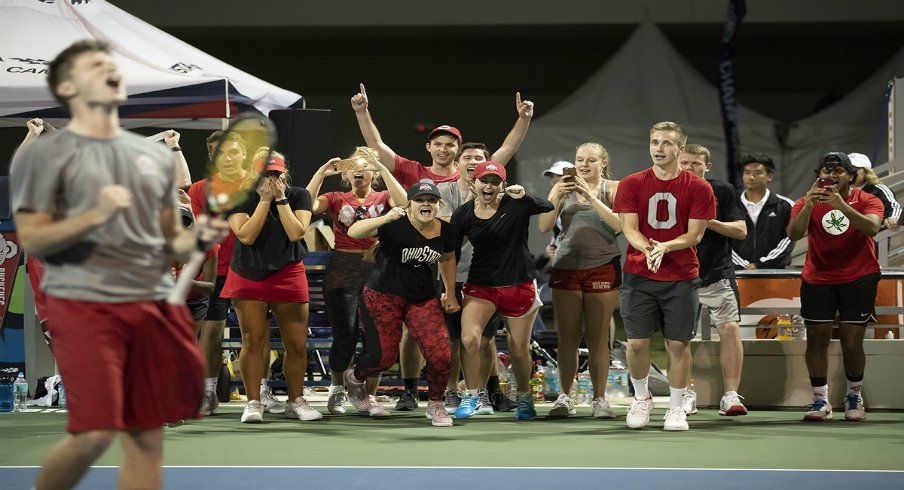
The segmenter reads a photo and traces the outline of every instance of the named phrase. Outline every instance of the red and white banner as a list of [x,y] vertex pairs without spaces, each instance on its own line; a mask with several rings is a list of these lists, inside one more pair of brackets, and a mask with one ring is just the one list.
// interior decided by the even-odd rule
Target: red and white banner
[[15,232],[3,232],[0,236],[0,331],[5,323],[6,314],[21,257],[16,234]]

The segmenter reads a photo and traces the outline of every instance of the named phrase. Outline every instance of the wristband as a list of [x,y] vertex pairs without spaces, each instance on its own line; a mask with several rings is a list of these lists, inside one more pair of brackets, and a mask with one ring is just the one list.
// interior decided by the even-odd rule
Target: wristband
[[277,205],[289,205],[287,198],[282,198],[284,199],[276,200],[273,202]]
[[180,146],[177,146],[170,148],[172,152],[181,152],[182,150]]

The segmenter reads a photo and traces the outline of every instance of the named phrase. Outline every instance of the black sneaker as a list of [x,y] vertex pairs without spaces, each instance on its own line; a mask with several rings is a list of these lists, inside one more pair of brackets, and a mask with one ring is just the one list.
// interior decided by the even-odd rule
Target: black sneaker
[[395,408],[396,411],[410,411],[415,410],[418,406],[418,401],[416,393],[408,390],[404,390],[400,396]]
[[516,405],[514,401],[513,401],[507,397],[502,393],[497,391],[492,393],[489,395],[490,401],[495,411],[504,412],[509,412],[515,409]]

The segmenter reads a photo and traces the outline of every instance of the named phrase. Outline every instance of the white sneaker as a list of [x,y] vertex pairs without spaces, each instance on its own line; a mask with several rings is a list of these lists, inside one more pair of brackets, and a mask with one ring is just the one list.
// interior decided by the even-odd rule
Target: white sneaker
[[488,394],[486,390],[479,390],[478,395],[478,405],[474,413],[476,415],[494,415],[494,410],[492,405],[490,402]]
[[649,423],[650,417],[653,407],[653,401],[651,396],[645,399],[634,399],[626,415],[626,424],[629,428],[640,429],[644,427]]
[[275,414],[282,414],[286,412],[286,404],[276,398],[268,387],[264,390],[261,391],[260,399],[264,412],[267,412]]
[[561,393],[558,397],[554,404],[553,408],[548,412],[548,417],[553,418],[564,418],[576,414],[576,409],[572,400],[565,393]]
[[369,410],[369,398],[365,387],[365,383],[356,379],[354,375],[354,370],[350,368],[343,373],[344,383],[349,403],[353,406],[360,412]]
[[687,431],[689,428],[686,418],[687,416],[684,409],[681,407],[676,408],[669,408],[664,417],[664,430],[669,431]]
[[288,418],[297,418],[302,421],[313,421],[322,419],[323,415],[309,405],[304,397],[300,396],[293,401],[288,403],[286,407],[285,416]]
[[848,393],[845,397],[844,401],[845,415],[845,419],[849,421],[861,421],[866,420],[866,414],[862,396],[858,393]]
[[747,415],[747,410],[741,401],[743,397],[737,394],[730,395],[726,394],[720,399],[720,406],[719,415],[730,416],[740,416]]
[[241,423],[261,423],[263,420],[263,416],[264,410],[260,401],[254,400],[250,400],[245,407],[241,419]]
[[381,404],[376,399],[374,395],[368,395],[367,408],[364,410],[359,409],[357,414],[376,418],[390,417],[391,413]]
[[346,413],[346,409],[345,404],[348,399],[345,388],[344,386],[337,386],[331,385],[329,388],[329,397],[327,403],[327,408],[330,413],[334,415],[341,415]]
[[206,391],[204,394],[201,407],[201,411],[204,416],[208,416],[217,414],[219,401],[215,392],[211,391]]
[[453,426],[453,420],[447,412],[443,402],[441,401],[432,401],[432,400],[427,403],[426,416],[431,422],[433,426],[440,427],[449,427]]
[[696,404],[697,398],[696,392],[688,387],[682,397],[681,406],[685,412],[686,415],[692,415],[698,412]]
[[591,410],[593,418],[602,419],[614,419],[615,417],[614,413],[611,408],[608,402],[605,398],[600,397],[595,399],[591,403]]
[[825,421],[833,419],[832,408],[827,400],[817,399],[810,405],[804,407],[805,412],[804,421]]

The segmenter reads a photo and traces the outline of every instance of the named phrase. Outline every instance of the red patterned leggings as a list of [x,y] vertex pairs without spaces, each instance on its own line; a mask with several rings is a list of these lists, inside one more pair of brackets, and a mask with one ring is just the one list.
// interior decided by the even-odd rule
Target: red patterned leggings
[[392,366],[397,361],[403,321],[426,359],[426,375],[430,400],[441,401],[450,373],[450,343],[442,312],[438,300],[433,298],[417,303],[411,302],[402,297],[379,292],[365,287],[362,293],[363,300],[360,304],[360,325],[366,340],[366,349],[355,368],[356,379],[364,379],[378,374]]

